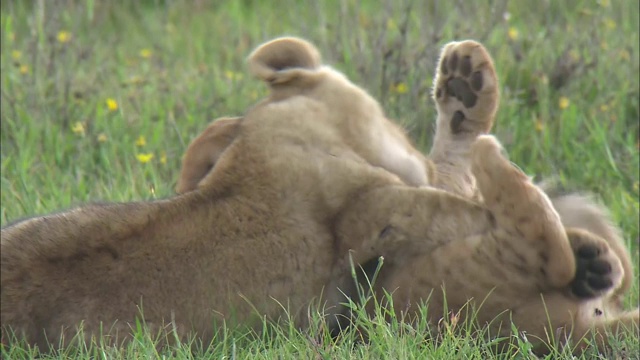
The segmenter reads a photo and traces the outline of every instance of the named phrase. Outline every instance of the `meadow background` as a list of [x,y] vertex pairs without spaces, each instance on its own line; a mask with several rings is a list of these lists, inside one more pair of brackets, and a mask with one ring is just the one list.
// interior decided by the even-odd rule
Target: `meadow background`
[[[469,38],[483,42],[494,57],[501,84],[502,98],[495,131],[512,158],[527,174],[556,179],[564,189],[593,192],[610,210],[615,221],[621,228],[637,263],[639,245],[639,3],[635,1],[583,0],[559,1],[531,1],[309,0],[262,1],[258,0],[174,1],[14,0],[0,3],[1,97],[1,223],[91,201],[130,201],[171,197],[186,145],[213,119],[227,115],[240,115],[267,92],[264,85],[247,75],[244,58],[259,43],[277,36],[294,35],[308,38],[320,48],[326,62],[340,70],[380,101],[388,115],[405,125],[418,146],[427,152],[434,129],[435,109],[429,95],[439,48],[448,41]],[[314,336],[290,329],[276,330],[270,339],[227,333],[215,346],[191,352],[187,346],[158,350],[145,338],[122,350],[98,346],[53,356],[116,358],[176,357],[245,358],[485,358],[485,345],[464,337],[446,337],[439,346],[415,336],[397,336],[401,325],[376,324],[371,344],[316,342]],[[28,358],[35,353],[26,347],[3,348],[4,358]],[[638,338],[621,343],[616,356],[637,356]],[[525,341],[505,358],[529,358]],[[627,300],[627,306],[638,306],[638,285]]]

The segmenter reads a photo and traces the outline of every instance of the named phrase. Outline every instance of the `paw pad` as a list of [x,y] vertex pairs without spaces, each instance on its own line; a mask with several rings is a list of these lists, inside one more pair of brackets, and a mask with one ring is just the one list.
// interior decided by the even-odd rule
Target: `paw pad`
[[[462,102],[466,108],[471,108],[475,106],[478,98],[477,92],[481,90],[484,84],[482,71],[477,70],[472,73],[473,68],[471,60],[471,56],[467,55],[463,56],[461,60],[457,52],[453,50],[453,53],[442,59],[440,69],[441,75],[447,75],[451,74],[454,75],[444,81],[444,85],[447,95],[451,96]],[[438,86],[436,89],[436,99],[442,98],[443,92],[442,87]]]
[[472,41],[465,41],[449,44],[444,48],[437,71],[438,72],[434,86],[434,97],[439,106],[439,118],[450,123],[449,129],[453,134],[464,133],[486,133],[490,130],[497,107],[499,96],[497,88],[497,81],[491,58],[484,48],[479,43]]
[[475,106],[478,97],[472,90],[470,84],[466,81],[459,78],[451,78],[447,83],[447,94],[454,97],[458,100],[462,102],[466,108],[469,108]]
[[462,124],[462,123],[465,119],[464,113],[461,111],[456,111],[454,114],[450,123],[451,130],[454,134],[455,133],[461,128]]
[[576,273],[575,278],[571,285],[571,290],[574,295],[580,298],[592,298],[597,296],[610,289],[614,286],[613,273],[613,268],[609,260],[602,257],[602,251],[598,247],[591,245],[583,245],[575,251],[576,259]]

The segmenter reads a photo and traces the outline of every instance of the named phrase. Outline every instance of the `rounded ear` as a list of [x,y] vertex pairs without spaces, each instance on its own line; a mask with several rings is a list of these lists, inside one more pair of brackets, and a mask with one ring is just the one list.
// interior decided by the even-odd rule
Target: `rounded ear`
[[196,190],[201,180],[204,179],[213,168],[222,154],[237,136],[242,118],[237,117],[231,118],[226,117],[215,120],[196,138],[189,145],[182,159],[182,166],[175,190],[177,194],[180,194]]
[[284,37],[272,40],[260,46],[252,52],[248,59],[249,68],[252,74],[264,81],[274,85],[288,82],[306,74],[310,74],[321,66],[321,57],[317,49],[310,43],[302,39],[291,37]]

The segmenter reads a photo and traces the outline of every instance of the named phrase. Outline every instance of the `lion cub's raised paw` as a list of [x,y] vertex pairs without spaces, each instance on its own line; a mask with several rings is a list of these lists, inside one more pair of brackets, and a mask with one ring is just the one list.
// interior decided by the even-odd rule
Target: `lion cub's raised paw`
[[567,234],[576,258],[576,272],[575,277],[570,286],[572,294],[579,298],[592,298],[603,295],[616,289],[622,281],[623,271],[621,263],[619,259],[611,250],[605,240],[585,231],[574,229],[568,229]]
[[433,95],[439,111],[438,122],[448,122],[450,133],[454,135],[464,133],[479,134],[489,132],[492,126],[499,99],[499,91],[497,85],[497,78],[491,57],[483,46],[475,41],[468,40],[466,41],[449,43],[442,50],[434,83]]

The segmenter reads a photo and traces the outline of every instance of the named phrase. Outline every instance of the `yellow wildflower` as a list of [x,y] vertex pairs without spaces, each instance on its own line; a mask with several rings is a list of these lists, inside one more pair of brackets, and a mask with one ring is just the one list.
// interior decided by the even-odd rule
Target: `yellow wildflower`
[[58,42],[62,43],[66,43],[70,41],[71,39],[71,33],[67,31],[62,30],[58,32],[57,37]]
[[630,61],[631,56],[628,50],[626,49],[621,49],[619,53],[619,56],[621,60]]
[[358,17],[358,22],[360,27],[365,29],[370,27],[371,22],[369,17],[361,12],[360,13]]
[[139,162],[143,164],[147,163],[151,160],[152,160],[154,156],[153,153],[144,153],[140,154],[136,154],[136,157]]
[[543,74],[540,76],[540,80],[542,84],[547,85],[549,81],[548,77],[544,74]]
[[13,50],[11,54],[13,59],[15,60],[19,60],[20,59],[22,55],[21,51],[17,50]]
[[610,5],[610,1],[608,0],[599,0],[598,2],[601,7],[609,7]]
[[574,62],[578,62],[579,61],[581,57],[579,52],[577,50],[573,49],[570,52],[569,50],[569,55],[570,59]]
[[240,80],[243,78],[243,74],[234,72],[230,70],[226,70],[228,71],[225,71],[225,77],[229,80]]
[[142,135],[140,135],[136,141],[135,144],[136,146],[141,147],[146,145],[146,140],[144,136]]
[[145,49],[141,49],[139,53],[139,56],[146,59],[151,57],[152,55],[152,51],[150,49],[146,48]]
[[24,65],[24,64],[19,67],[19,72],[22,74],[28,74],[30,69],[28,65]]
[[167,159],[166,152],[163,151],[161,154],[160,161],[162,164],[166,164],[167,163]]
[[589,16],[593,15],[593,13],[590,9],[582,8],[584,9],[580,9],[579,12],[580,14],[585,16]]
[[393,91],[398,94],[404,94],[408,92],[408,87],[406,83],[402,82],[401,82],[392,87],[392,89]]
[[387,29],[392,31],[397,30],[397,26],[395,22],[392,18],[389,18],[387,21]]
[[509,39],[514,40],[514,41],[518,39],[519,35],[519,33],[518,29],[514,27],[510,27],[508,31],[508,35]]
[[118,104],[116,100],[111,98],[109,98],[106,100],[106,104],[109,111],[114,111],[118,110]]
[[609,106],[606,104],[602,104],[600,107],[600,111],[603,112],[607,112],[609,110]]
[[558,104],[559,108],[563,110],[567,108],[570,104],[570,100],[566,97],[562,96],[563,97],[560,97]]
[[543,131],[545,126],[543,121],[538,118],[536,118],[535,121],[535,127],[536,131],[541,132]]
[[616,22],[612,19],[610,18],[608,18],[604,20],[604,26],[611,30],[615,29],[617,26]]
[[72,132],[78,135],[84,136],[85,134],[85,127],[83,123],[81,122],[77,122],[71,127]]
[[107,141],[107,139],[108,139],[106,134],[104,133],[100,133],[97,138],[98,142],[103,143]]

